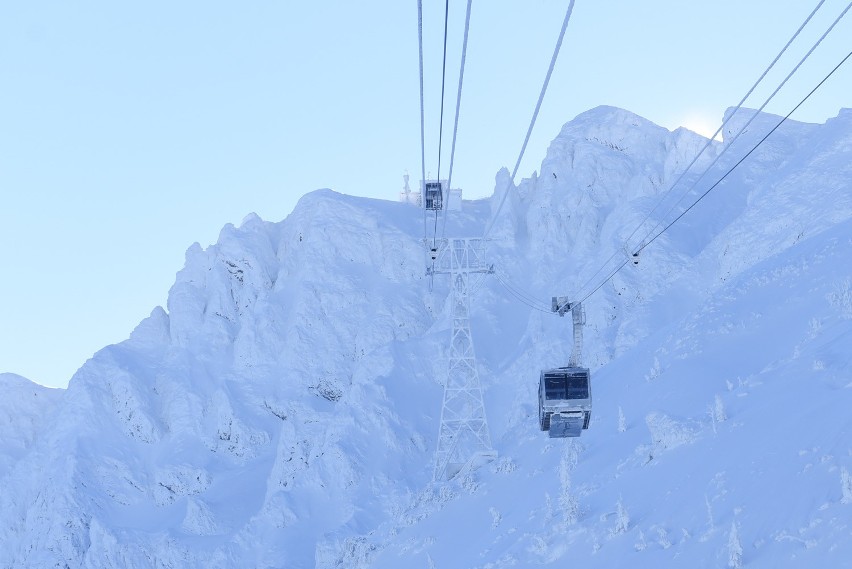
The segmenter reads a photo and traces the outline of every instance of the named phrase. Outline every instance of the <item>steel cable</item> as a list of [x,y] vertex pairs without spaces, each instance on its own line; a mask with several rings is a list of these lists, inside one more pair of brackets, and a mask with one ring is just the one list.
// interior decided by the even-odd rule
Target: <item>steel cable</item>
[[[743,134],[746,129],[808,58],[832,30],[852,7],[852,1],[846,7],[792,70],[753,114],[744,126],[740,128],[734,137],[702,172],[692,185],[687,189],[677,202],[668,208],[661,218],[665,219],[686,197],[715,165],[723,155],[727,153],[739,137]],[[713,137],[715,137],[733,117],[745,101],[807,24],[825,1],[821,0],[801,25],[735,109],[717,130]],[[623,250],[626,256],[630,255],[628,249],[629,241],[638,231],[674,188],[709,145],[711,138],[682,173],[660,201],[655,206],[624,242]],[[582,293],[617,255],[620,251],[616,250],[609,257],[577,292]],[[663,221],[658,221],[644,236],[639,246],[633,253],[637,254],[645,248],[656,236],[650,241],[645,242],[652,233],[661,225]],[[603,280],[594,290],[598,290],[602,284],[609,280],[622,268],[628,263],[629,259],[622,263]]]
[[487,238],[502,209],[509,191],[509,187],[513,183],[523,157],[551,77],[573,9],[575,0],[571,0],[568,7],[562,26],[540,94],[518,158],[509,181],[506,185],[504,192],[499,205],[484,233],[483,239]]
[[[468,42],[472,0],[468,0],[465,20],[464,35],[461,58],[459,77],[453,135],[451,149],[447,188],[448,198],[452,187],[452,178],[454,163],[454,157],[456,146],[459,116],[465,65],[466,61],[466,53]],[[446,233],[446,226],[447,216],[445,213],[442,227],[441,238],[443,239]]]
[[[677,178],[649,212],[624,241],[625,254],[630,254],[627,250],[630,241],[671,193],[723,129],[733,118],[748,98],[771,70],[823,4],[826,0],[820,0],[816,6],[748,91],[741,99],[734,109],[722,123]],[[584,290],[604,269],[617,255],[619,251],[615,251],[582,286],[579,290]],[[717,159],[730,148],[730,144],[724,147]],[[659,226],[659,222],[646,236],[653,232]],[[685,192],[685,197],[694,186]],[[662,218],[670,213],[670,208]],[[681,202],[682,198],[675,205]]]
[[[821,81],[762,138],[722,176],[704,192],[687,208],[637,251],[640,251],[652,243],[684,216],[707,195],[723,181],[744,161],[802,105],[852,56],[852,52],[849,52]],[[625,260],[614,270],[610,272],[608,276],[590,292],[581,299],[581,303],[587,299],[598,290],[607,282],[613,278],[615,274],[629,262]]]
[[[677,202],[671,206],[661,217],[661,220],[666,218],[685,198],[697,185],[725,153],[730,148],[731,148],[748,127],[787,82],[798,70],[825,38],[846,14],[852,7],[852,1],[846,7],[822,35],[763,103],[751,116],[747,122],[738,131],[732,140],[727,144],[723,150],[704,170],[696,180]],[[659,221],[652,229],[646,233],[642,244],[636,252],[640,251],[648,244],[643,242],[663,223]],[[729,119],[733,117],[733,113]]]

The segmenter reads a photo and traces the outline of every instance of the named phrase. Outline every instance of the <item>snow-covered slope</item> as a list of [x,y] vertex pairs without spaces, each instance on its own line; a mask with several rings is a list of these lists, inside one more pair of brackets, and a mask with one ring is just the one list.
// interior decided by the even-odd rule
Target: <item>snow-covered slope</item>
[[[410,525],[405,515],[397,519],[379,553],[363,566],[507,567],[570,563],[594,567],[727,567],[738,542],[745,567],[845,567],[852,559],[852,487],[850,445],[852,438],[852,285],[852,224],[849,220],[754,267],[728,282],[682,319],[659,329],[599,371],[595,378],[595,414],[592,427],[578,441],[544,440],[536,425],[534,372],[537,359],[525,357],[526,381],[520,385],[514,372],[500,375],[489,393],[508,392],[499,399],[518,402],[489,407],[502,458],[489,469],[451,487],[450,499],[434,491],[429,495],[431,514],[425,522]],[[422,512],[424,507],[414,503],[411,512]]]
[[[669,220],[750,147],[777,118],[763,114],[674,212],[666,213],[683,195],[678,188],[654,206],[706,140],[682,128],[672,133],[625,111],[601,106],[568,123],[550,147],[539,174],[511,188],[488,249],[499,274],[484,279],[473,301],[473,330],[498,461],[458,481],[430,485],[449,329],[446,282],[437,276],[431,294],[424,272],[422,213],[410,205],[346,197],[327,190],[308,194],[285,221],[271,224],[251,215],[207,249],[191,247],[164,309],[157,307],[125,342],[102,349],[75,375],[47,424],[33,419],[26,452],[10,453],[0,503],[0,567],[499,567],[578,563],[593,566],[837,566],[852,559],[852,414],[852,111],[820,125],[787,123],[697,207],[587,300],[586,360],[594,369],[595,410],[592,427],[578,440],[550,440],[537,430],[535,396],[539,369],[567,362],[569,323],[517,302],[503,283],[542,299],[589,290],[604,260],[624,258],[620,247],[644,218],[646,229]],[[468,204],[448,221],[447,236],[481,235],[507,183],[502,171],[494,199]],[[715,142],[697,166],[709,166],[723,147]],[[679,188],[688,189],[697,178],[690,173]]]
[[0,401],[0,479],[10,471],[12,465],[16,462],[28,451],[44,426],[45,420],[49,422],[64,390],[47,388],[32,382],[18,375],[10,373],[0,373],[0,392],[4,393]]

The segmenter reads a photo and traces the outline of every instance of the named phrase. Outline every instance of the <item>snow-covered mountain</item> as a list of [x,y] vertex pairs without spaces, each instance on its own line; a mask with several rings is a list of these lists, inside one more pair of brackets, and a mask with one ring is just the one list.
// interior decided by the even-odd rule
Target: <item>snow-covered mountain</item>
[[13,373],[0,373],[0,390],[4,395],[0,400],[0,473],[7,473],[16,461],[27,452],[43,429],[45,421],[51,417],[61,399],[63,390],[44,387]]
[[[602,280],[601,265],[625,260],[624,240],[635,246],[658,222],[663,226],[741,157],[779,118],[761,114],[702,181],[689,173],[671,194],[666,191],[707,140],[686,130],[668,131],[626,111],[600,106],[564,125],[535,176],[507,189],[508,173],[499,172],[493,199],[466,203],[448,218],[446,236],[480,236],[506,190],[509,194],[491,233],[488,255],[497,272],[475,285],[472,327],[497,461],[447,484],[430,483],[450,330],[447,281],[436,275],[432,292],[424,272],[423,212],[407,204],[349,197],[325,190],[307,194],[287,220],[272,224],[250,214],[239,227],[225,226],[215,246],[191,246],[164,308],[156,307],[125,342],[102,349],[77,372],[64,393],[49,393],[8,374],[0,377],[7,398],[0,409],[0,567],[393,567],[486,568],[578,564],[590,567],[835,567],[852,566],[852,190],[852,110],[820,125],[787,122],[703,201],[588,299],[584,361],[594,369],[593,425],[579,440],[549,439],[537,428],[536,392],[539,370],[568,362],[570,322],[529,307],[530,299],[587,292]],[[698,173],[718,157],[725,145],[714,142],[693,169]],[[725,140],[731,140],[750,114],[730,120]]]

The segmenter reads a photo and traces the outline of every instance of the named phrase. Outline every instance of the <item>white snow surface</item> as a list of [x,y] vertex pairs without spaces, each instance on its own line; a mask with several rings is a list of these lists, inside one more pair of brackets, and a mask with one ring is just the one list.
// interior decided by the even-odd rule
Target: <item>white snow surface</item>
[[[223,229],[215,246],[191,246],[164,308],[156,307],[124,342],[103,348],[76,373],[65,392],[46,390],[10,374],[0,375],[0,489],[0,567],[319,568],[688,567],[852,567],[852,109],[821,125],[787,122],[701,203],[586,301],[585,363],[593,369],[594,408],[592,426],[578,439],[550,439],[538,429],[536,393],[539,370],[568,363],[571,322],[520,304],[493,276],[482,277],[472,301],[472,326],[497,460],[458,480],[430,483],[450,331],[447,277],[436,276],[432,293],[424,273],[423,216],[414,206],[319,191],[306,195],[286,220],[272,224],[252,215]],[[623,260],[622,243],[651,210],[706,140],[683,128],[672,133],[620,108],[598,107],[567,123],[552,144],[538,174],[510,188],[487,253],[503,280],[540,298],[576,294],[610,255]],[[652,223],[668,221],[728,168],[779,119],[762,114],[685,201],[663,216],[698,176],[692,174],[650,216]],[[446,236],[481,236],[508,182],[503,170],[491,199],[468,203],[448,220]],[[697,166],[707,166],[724,146],[715,142]]]
[[0,390],[4,395],[0,400],[0,478],[8,472],[14,463],[26,453],[44,428],[44,422],[52,417],[64,391],[45,387],[32,382],[18,375],[10,373],[0,373]]

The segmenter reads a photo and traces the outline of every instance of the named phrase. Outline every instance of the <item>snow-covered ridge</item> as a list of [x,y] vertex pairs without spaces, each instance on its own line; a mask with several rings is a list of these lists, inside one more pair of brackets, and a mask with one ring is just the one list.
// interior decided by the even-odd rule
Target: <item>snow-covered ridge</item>
[[60,402],[64,390],[47,388],[32,382],[18,375],[10,373],[0,373],[0,392],[4,393],[0,401],[0,480],[8,473],[13,463],[20,459],[32,445],[44,427],[45,422],[49,421],[55,408]]
[[[588,300],[587,361],[596,370],[594,427],[572,444],[543,438],[535,423],[534,394],[539,369],[567,361],[569,326],[515,301],[494,278],[484,280],[473,302],[473,328],[492,432],[501,459],[470,477],[439,487],[429,485],[449,329],[445,282],[437,277],[431,294],[424,273],[422,212],[411,206],[319,191],[306,195],[288,219],[274,224],[249,214],[238,227],[227,225],[214,246],[191,246],[164,308],[156,307],[125,342],[104,348],[85,364],[51,405],[26,407],[27,387],[10,391],[9,423],[24,444],[0,455],[7,465],[0,505],[0,567],[401,567],[501,567],[580,562],[592,566],[724,566],[740,543],[746,566],[805,562],[833,566],[850,557],[851,458],[849,434],[852,234],[852,112],[845,111],[824,125],[786,124],[694,210]],[[599,107],[567,123],[550,147],[538,174],[511,188],[488,251],[503,278],[542,299],[579,290],[649,212],[652,226],[681,195],[676,188],[662,208],[651,210],[706,140],[682,128],[672,133],[620,108]],[[470,203],[448,222],[447,236],[481,234],[497,199]],[[719,177],[777,117],[761,115],[707,177]],[[703,189],[695,174],[684,177],[685,204]],[[699,173],[725,146],[715,142],[697,164]],[[779,504],[778,494],[799,497]]]

